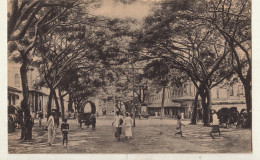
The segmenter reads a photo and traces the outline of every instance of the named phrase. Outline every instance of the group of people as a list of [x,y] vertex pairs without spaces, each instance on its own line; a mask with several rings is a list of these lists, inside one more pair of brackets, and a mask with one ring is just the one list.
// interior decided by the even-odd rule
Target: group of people
[[[131,117],[129,113],[125,113],[125,117],[122,116],[118,110],[111,125],[115,127],[115,136],[118,141],[120,141],[121,140],[122,128],[124,128],[125,136],[125,140],[133,139],[132,138],[132,126],[133,122]],[[56,129],[58,128],[57,122],[56,124],[54,118],[55,114],[56,113],[52,112],[49,117],[47,122],[48,136],[48,142],[49,146],[51,146],[55,138],[56,133]],[[68,137],[69,125],[67,122],[67,118],[63,119],[63,123],[61,125],[61,130],[63,139],[62,142],[63,146],[68,144]],[[212,133],[219,133],[220,136],[220,133],[218,119],[216,112],[217,111],[213,111],[212,120],[211,127],[212,125],[212,132],[211,130],[210,135],[214,140]],[[176,131],[175,135],[180,134],[181,137],[183,137],[182,126],[186,126],[181,122],[181,117],[177,115],[177,124]]]
[[115,134],[115,136],[119,142],[121,137],[122,132],[122,128],[124,125],[125,136],[125,140],[131,139],[132,137],[132,126],[133,122],[129,114],[129,113],[124,114],[126,115],[125,119],[122,115],[121,117],[119,110],[118,112],[117,110],[116,115],[113,122],[112,121],[112,126],[114,125],[116,129]]
[[[217,117],[217,112],[216,110],[212,110],[211,115],[212,113],[212,118],[211,125],[212,129],[210,133],[210,137],[211,135],[212,139],[215,139],[215,136],[214,138],[213,133],[218,133],[220,136],[219,120],[218,115]],[[182,135],[180,136],[183,137],[182,126],[186,126],[181,122],[181,117],[179,116],[177,116],[177,126],[175,135],[178,134]]]
[[[48,138],[48,143],[50,147],[53,143],[56,135],[56,131],[58,127],[58,125],[59,124],[55,123],[54,115],[55,117],[55,112],[52,112],[49,117],[47,122]],[[62,123],[61,126],[61,130],[63,139],[62,142],[64,147],[64,142],[66,142],[65,144],[66,148],[68,143],[68,139],[69,123],[68,125],[67,120],[68,119],[64,118]]]

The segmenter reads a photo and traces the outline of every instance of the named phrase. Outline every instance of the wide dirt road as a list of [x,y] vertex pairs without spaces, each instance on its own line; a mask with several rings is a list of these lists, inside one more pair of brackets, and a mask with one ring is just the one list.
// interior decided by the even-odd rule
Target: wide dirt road
[[231,128],[227,129],[221,128],[222,133],[220,136],[216,135],[214,141],[209,135],[211,127],[203,127],[202,124],[196,125],[189,125],[189,121],[183,121],[187,126],[183,127],[184,137],[174,136],[176,125],[176,119],[166,119],[162,120],[156,119],[147,119],[136,120],[136,126],[133,130],[133,139],[128,141],[123,141],[118,142],[114,137],[114,127],[110,126],[113,120],[112,117],[101,117],[97,119],[97,128],[94,130],[83,125],[83,129],[80,129],[75,120],[71,119],[67,122],[70,124],[69,140],[69,144],[67,149],[62,146],[62,137],[60,129],[58,127],[56,138],[53,145],[49,147],[47,143],[47,131],[43,131],[41,126],[40,128],[36,122],[33,131],[33,140],[29,142],[23,142],[19,140],[20,130],[19,128],[13,133],[8,133],[8,147],[9,153],[68,153],[241,153],[241,152],[245,153],[251,152],[251,130],[247,129],[241,129]]

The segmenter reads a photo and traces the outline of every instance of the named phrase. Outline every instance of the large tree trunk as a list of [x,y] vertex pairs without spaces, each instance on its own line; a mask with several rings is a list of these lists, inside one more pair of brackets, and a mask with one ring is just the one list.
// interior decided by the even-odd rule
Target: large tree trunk
[[[69,98],[68,107],[68,111],[71,112],[72,110],[72,106],[73,100],[72,102],[72,97],[69,93]],[[74,110],[74,112],[75,112],[75,111]]]
[[191,124],[196,125],[197,123],[197,113],[198,101],[198,97],[199,93],[197,90],[197,93],[196,93],[194,102],[193,111],[191,122]]
[[58,113],[60,111],[60,107],[56,93],[55,89],[54,91],[54,97],[56,108],[57,110],[58,108]]
[[208,114],[206,113],[208,113],[208,109],[206,101],[207,96],[206,95],[205,91],[204,91],[200,93],[201,97],[201,101],[203,110],[203,120],[204,126],[207,126],[208,121],[209,122],[208,118]]
[[199,93],[201,97],[203,112],[203,118],[204,126],[210,126],[210,122],[211,108],[212,101],[211,98],[211,93],[210,89],[206,86],[204,87],[203,88]]
[[164,106],[165,96],[165,92],[166,86],[163,86],[162,89],[162,95],[161,108],[161,115],[160,113],[161,116],[161,120],[164,116]]
[[[29,61],[26,55],[22,55],[22,64],[20,70],[22,86],[23,94],[23,100],[21,105],[22,109],[23,114],[24,112],[23,120],[23,124],[25,124],[25,120],[30,117],[30,113],[29,96],[29,90],[28,83],[27,74],[29,63]],[[22,129],[21,130],[21,139],[23,139],[30,140],[27,135],[32,133],[29,133],[25,132],[29,130],[29,126],[23,125]]]
[[60,88],[59,91],[60,102],[61,108],[61,116],[63,120],[64,118],[64,114],[65,116],[64,109],[64,101]]
[[206,122],[204,125],[205,126],[210,126],[211,120],[211,114],[212,102],[212,98],[211,91],[208,87],[206,93],[207,91],[207,110],[206,115],[207,113],[206,117],[207,115]]
[[56,122],[59,127],[59,118],[60,108],[58,100],[55,89],[54,90],[54,97],[56,108],[58,111],[58,113],[56,121]]
[[50,89],[50,93],[48,97],[47,111],[47,119],[48,119],[51,113],[52,101],[54,93],[54,90],[52,89]]
[[133,127],[137,126],[135,124],[135,116],[136,118],[135,111],[135,106],[134,103],[132,107],[133,117]]
[[251,88],[251,84],[244,84],[245,94],[246,101],[247,111],[249,120],[250,124],[249,122],[249,127],[251,127],[252,117],[252,97]]

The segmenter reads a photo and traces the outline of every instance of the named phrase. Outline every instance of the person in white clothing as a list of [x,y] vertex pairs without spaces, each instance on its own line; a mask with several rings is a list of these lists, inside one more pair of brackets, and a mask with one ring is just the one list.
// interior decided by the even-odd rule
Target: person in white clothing
[[128,138],[131,139],[132,137],[132,120],[130,116],[129,117],[129,113],[126,113],[126,118],[124,119],[125,129],[125,137],[126,135],[125,139],[127,140]]
[[48,142],[49,146],[51,146],[53,142],[54,138],[54,128],[55,126],[53,113],[51,113],[49,117],[47,122],[48,132]]
[[118,140],[119,142],[120,140],[120,138],[122,131],[123,117],[119,114],[119,110],[118,112],[117,110],[116,115],[113,122],[112,123],[112,127],[114,125],[116,128],[115,136]]
[[211,122],[212,129],[210,133],[210,137],[211,135],[212,139],[215,139],[212,134],[213,133],[219,133],[220,136],[219,122],[219,121],[216,110],[213,110],[212,113],[212,124]]

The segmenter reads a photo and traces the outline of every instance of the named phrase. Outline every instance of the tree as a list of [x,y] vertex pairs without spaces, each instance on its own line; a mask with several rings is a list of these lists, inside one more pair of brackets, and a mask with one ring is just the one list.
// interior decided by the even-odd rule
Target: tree
[[[52,96],[56,96],[55,90],[57,87],[61,89],[64,87],[59,87],[59,83],[68,83],[62,81],[67,81],[65,76],[67,75],[71,68],[77,68],[84,71],[85,69],[90,70],[94,66],[102,65],[101,63],[107,64],[109,59],[117,56],[119,49],[117,41],[117,30],[111,30],[113,29],[118,29],[110,27],[118,23],[116,20],[116,22],[98,17],[88,15],[88,13],[83,13],[84,9],[81,9],[84,7],[77,7],[78,10],[69,14],[64,15],[59,22],[65,22],[57,24],[53,33],[42,36],[40,36],[41,43],[37,47],[37,51],[42,59],[41,62],[41,69],[45,79],[45,81],[50,89],[50,92],[48,106],[48,116],[51,109],[51,104]],[[64,107],[63,108],[62,98],[61,99],[62,111]],[[104,27],[103,25],[107,23],[110,25],[104,25],[109,27]],[[60,94],[61,97],[67,94]]]
[[[9,54],[16,53],[16,54],[12,59],[13,61],[21,63],[20,71],[22,84],[23,94],[23,101],[22,110],[24,113],[24,119],[28,119],[30,114],[29,101],[29,93],[27,75],[28,68],[31,62],[30,57],[34,53],[34,48],[38,41],[38,36],[44,27],[44,25],[51,23],[56,20],[69,9],[72,8],[75,2],[73,1],[47,1],[34,0],[32,1],[23,1],[13,0],[9,2],[11,10],[8,13],[8,50]],[[45,30],[45,34],[52,31],[52,29],[47,29],[49,30]],[[30,138],[26,137],[21,137],[21,139],[31,139]],[[21,130],[24,132],[26,128]]]
[[164,109],[165,95],[165,91],[168,85],[179,87],[183,85],[187,79],[186,75],[181,73],[178,69],[172,68],[171,67],[170,61],[168,61],[165,59],[160,59],[158,60],[154,60],[147,64],[144,69],[144,76],[152,81],[152,85],[154,86],[158,86],[160,88],[155,88],[157,91],[158,92],[162,91],[161,111],[161,118],[163,118],[164,114]]
[[150,63],[144,68],[144,72],[145,72],[148,79],[153,79],[154,82],[159,86],[160,86],[160,90],[162,90],[162,94],[161,109],[161,118],[163,118],[164,114],[164,107],[165,95],[165,91],[166,87],[170,81],[169,76],[170,69],[167,65],[164,60],[155,60]]
[[248,113],[250,113],[250,119],[251,121],[252,97],[252,92],[251,94],[252,86],[252,71],[251,36],[251,0],[241,0],[237,1],[229,0],[224,1],[210,1],[206,2],[202,1],[204,3],[200,6],[204,8],[202,14],[199,11],[198,17],[204,20],[214,27],[223,37],[227,42],[231,50],[231,64],[239,77],[244,86],[247,109]]
[[[84,43],[85,30],[80,26],[76,26],[72,25],[72,26],[61,27],[57,27],[55,31],[51,34],[44,36],[46,37],[41,37],[41,43],[37,47],[38,58],[41,58],[40,63],[40,70],[43,76],[44,81],[47,85],[50,90],[49,99],[48,101],[47,118],[51,112],[52,96],[56,97],[56,88],[59,88],[59,84],[63,81],[66,81],[66,76],[71,68],[75,67],[79,61],[83,61],[83,56],[85,55],[88,45],[89,44]],[[57,98],[55,98],[56,103],[57,107],[59,106],[57,102]],[[68,30],[70,30],[70,34],[66,34]],[[66,96],[60,93],[61,97]],[[71,35],[75,35],[72,38]]]
[[[220,36],[216,30],[200,19],[195,19],[193,14],[190,14],[189,9],[193,7],[195,3],[187,3],[190,5],[186,5],[182,2],[173,0],[161,4],[159,10],[156,10],[153,16],[147,17],[143,34],[139,35],[140,42],[147,51],[146,54],[146,59],[153,58],[167,59],[171,64],[171,66],[185,72],[196,87],[202,100],[202,104],[204,111],[204,125],[208,126],[210,122],[211,98],[211,89],[233,74],[233,68],[228,64],[228,55],[231,51],[227,41]],[[173,3],[172,7],[167,3]]]

